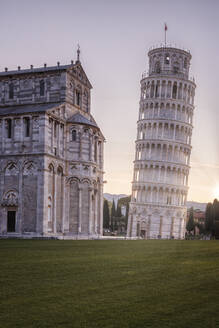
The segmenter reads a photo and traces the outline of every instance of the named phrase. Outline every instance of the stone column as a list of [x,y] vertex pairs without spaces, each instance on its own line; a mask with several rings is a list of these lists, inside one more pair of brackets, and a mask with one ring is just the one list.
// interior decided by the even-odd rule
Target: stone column
[[137,235],[137,225],[136,218],[136,214],[133,214],[132,217],[132,222],[131,229],[130,233],[131,237],[136,237]]
[[62,195],[63,199],[62,206],[62,230],[61,230],[63,234],[65,231],[65,216],[66,200],[66,188],[65,179],[65,175],[63,174],[61,182],[62,184]]
[[53,141],[54,137],[53,139],[54,133],[54,122],[52,118],[51,121],[51,153],[53,153]]
[[98,191],[99,197],[99,216],[98,214],[99,218],[98,217],[99,226],[98,232],[102,237],[103,233],[103,186],[102,182],[100,182],[99,187],[99,193]]
[[156,139],[158,139],[159,129],[159,123],[157,123],[156,130]]
[[79,154],[78,158],[81,159],[82,155],[82,133],[80,132],[78,133],[79,137]]
[[53,174],[53,233],[56,234],[56,200],[57,194],[56,187],[57,183],[56,178],[57,180],[57,175],[54,171]]
[[90,138],[89,142],[89,160],[92,161],[93,161],[92,150],[93,137],[90,135],[90,136],[89,140]]
[[162,126],[161,139],[165,138],[164,137],[164,129],[165,123],[162,123]]
[[69,218],[70,202],[70,189],[71,185],[69,181],[68,183],[66,180],[65,185],[66,194],[65,197],[65,201],[64,206],[65,204],[64,213],[65,211],[64,222],[64,231],[65,233],[69,233]]
[[167,91],[168,85],[168,81],[165,81],[164,88],[164,97],[166,100],[167,96]]
[[78,218],[78,233],[81,233],[81,226],[82,210],[82,188],[80,185],[78,189],[79,195],[79,205],[78,203],[79,207],[79,210],[78,215],[79,213]]
[[89,192],[89,235],[92,235],[93,231],[92,222],[92,196],[93,188],[91,187],[90,186],[88,190]]
[[60,124],[61,123],[57,122],[57,154],[59,157],[60,153]]
[[182,218],[180,218],[179,221],[180,221],[179,226],[179,238],[181,239],[182,238],[181,234],[182,228]]
[[159,230],[159,234],[161,237],[162,239],[162,228],[163,222],[163,218],[164,217],[160,216],[160,221]]
[[149,154],[148,158],[151,159],[152,145],[150,142],[149,147]]
[[97,138],[96,143],[96,162],[99,166],[99,149],[100,145],[99,147],[99,142]]
[[177,83],[177,92],[176,99],[181,99],[179,98],[180,90],[180,85],[181,84]]
[[23,177],[23,173],[22,164],[19,171],[19,182],[18,203],[17,217],[16,224],[16,232],[20,233],[21,235],[22,231],[23,216],[22,199],[22,195]]
[[173,234],[174,222],[174,217],[172,217],[171,220],[171,227],[170,232],[170,236],[171,238]]
[[159,165],[158,170],[158,182],[160,182],[161,172],[161,167]]
[[94,191],[95,195],[95,212],[94,217],[95,215],[94,230],[95,234],[97,234],[97,216],[98,208],[97,199],[98,201],[97,194],[97,190]]
[[165,167],[164,172],[164,183],[168,182],[167,181],[167,167],[165,165],[164,169]]
[[48,232],[48,173],[49,175],[48,170],[47,170],[42,167],[38,169],[37,180],[37,226],[36,230],[38,235],[43,234]]
[[151,215],[148,215],[147,231],[147,238],[150,239],[150,235],[151,223]]
[[151,204],[152,200],[152,188],[151,186],[150,194],[149,198],[150,196],[149,201]]
[[131,237],[132,235],[131,236],[132,230],[132,223],[133,217],[131,213],[129,213],[128,221],[127,228],[127,237]]

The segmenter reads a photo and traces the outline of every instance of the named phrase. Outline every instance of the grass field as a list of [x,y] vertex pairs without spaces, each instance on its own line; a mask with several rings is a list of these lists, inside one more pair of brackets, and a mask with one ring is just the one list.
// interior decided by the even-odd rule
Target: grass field
[[176,328],[203,327],[219,327],[219,241],[158,241],[74,241],[0,240],[0,327],[64,327],[108,327],[117,328],[172,327]]

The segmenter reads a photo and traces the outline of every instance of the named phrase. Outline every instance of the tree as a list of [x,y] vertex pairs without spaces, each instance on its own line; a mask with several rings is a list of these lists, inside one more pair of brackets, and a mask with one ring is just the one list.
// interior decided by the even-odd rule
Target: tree
[[114,199],[113,198],[113,202],[111,212],[111,220],[110,227],[113,232],[114,230],[114,223],[116,215],[116,211]]
[[189,218],[186,226],[187,232],[188,230],[190,234],[193,230],[194,231],[195,226],[194,222],[194,218],[193,207],[191,207],[189,211]]
[[127,232],[128,217],[129,213],[129,202],[127,202],[126,207],[126,212],[125,219],[126,227],[125,228]]
[[212,234],[211,232],[212,236],[213,236],[217,239],[219,239],[219,202],[216,198],[213,203],[214,220],[213,221]]
[[118,217],[114,217],[114,227],[113,225],[114,231],[116,231],[118,230]]
[[126,208],[126,214],[124,218],[123,219],[123,223],[126,231],[127,229],[128,218],[129,210],[129,204],[131,200],[131,196],[127,196],[127,197],[120,198],[118,201],[118,205],[123,206],[127,207]]
[[118,231],[119,226],[121,222],[120,221],[122,220],[120,220],[122,216],[121,207],[119,204],[120,203],[117,203],[117,207],[115,212],[114,223],[114,231]]
[[[217,199],[214,199],[211,209],[210,215],[208,215],[207,221],[208,231],[211,235],[212,236],[214,237],[216,233],[216,222],[218,222],[219,218],[219,203]],[[207,211],[207,208],[206,209]]]
[[118,204],[117,203],[116,217],[121,217],[122,215],[121,210],[121,206]]
[[203,224],[199,223],[197,223],[196,226],[197,226],[199,230],[199,234],[205,234],[205,230],[206,232],[205,227]]
[[121,206],[126,206],[128,202],[129,204],[131,200],[131,196],[127,196],[127,197],[120,198],[118,201],[118,204]]
[[109,229],[110,225],[110,220],[109,207],[108,202],[105,198],[103,208],[103,228],[105,229]]
[[207,233],[212,234],[214,226],[214,211],[212,203],[209,202],[206,207],[205,214],[205,229]]

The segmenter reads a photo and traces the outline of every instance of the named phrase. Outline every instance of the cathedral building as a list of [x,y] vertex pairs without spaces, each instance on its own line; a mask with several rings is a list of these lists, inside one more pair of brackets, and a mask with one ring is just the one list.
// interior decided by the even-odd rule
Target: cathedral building
[[189,79],[189,71],[191,54],[184,50],[164,46],[166,47],[155,48],[149,51],[149,72],[141,77],[141,93],[139,113],[139,118],[137,125],[136,154],[134,164],[134,174],[132,188],[132,196],[130,206],[127,237],[156,238],[184,238],[186,218],[186,201],[188,190],[188,180],[191,149],[192,123],[193,119],[195,86],[194,79]]
[[0,72],[0,237],[53,237],[70,239],[79,238],[97,238],[102,235],[103,173],[103,151],[104,137],[96,122],[91,114],[90,101],[91,85],[82,67],[80,60],[80,52],[78,49],[77,62],[62,66],[58,61],[57,66],[36,68],[31,65],[30,69],[23,69],[19,68],[15,71],[9,71],[6,67],[4,72]]

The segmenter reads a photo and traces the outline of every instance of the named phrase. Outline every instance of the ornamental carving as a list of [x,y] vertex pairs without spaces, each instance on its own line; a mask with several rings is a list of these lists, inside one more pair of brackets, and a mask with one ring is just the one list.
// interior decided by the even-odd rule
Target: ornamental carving
[[77,171],[78,170],[78,166],[75,164],[73,164],[70,168],[70,173],[74,174],[76,170]]
[[24,165],[23,174],[26,175],[35,175],[37,172],[36,166],[32,163],[34,162],[28,162]]
[[33,117],[33,128],[38,128],[39,126],[39,117]]
[[13,121],[15,121],[15,125],[18,126],[22,125],[21,124],[21,120],[18,118]]
[[4,194],[2,201],[2,206],[18,206],[18,195],[17,191],[13,190],[8,191],[6,194]]
[[9,176],[12,175],[16,175],[20,172],[19,171],[15,163],[11,162],[13,163],[9,163],[7,166],[5,171],[5,175]]

